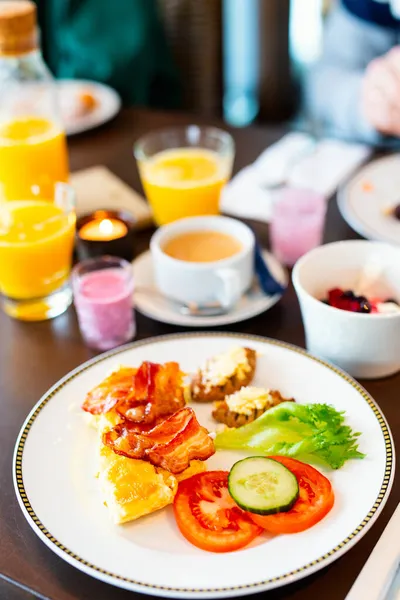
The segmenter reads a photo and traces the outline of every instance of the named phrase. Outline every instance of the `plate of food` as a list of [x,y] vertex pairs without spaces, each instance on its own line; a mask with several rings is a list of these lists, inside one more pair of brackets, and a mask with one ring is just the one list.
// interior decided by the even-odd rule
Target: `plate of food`
[[57,81],[59,103],[62,117],[67,135],[74,135],[97,127],[105,123],[115,117],[118,113],[121,107],[121,100],[117,92],[109,86],[97,82],[85,80],[70,80],[66,79]]
[[16,494],[25,517],[39,538],[61,558],[92,577],[129,590],[173,598],[231,597],[267,590],[298,580],[330,564],[357,543],[377,519],[389,495],[394,475],[394,449],[390,430],[378,406],[365,390],[347,374],[293,346],[261,337],[236,334],[200,333],[171,335],[136,342],[92,359],[64,377],[41,398],[25,421],[16,444],[13,469]]
[[372,161],[362,168],[358,172],[338,193],[338,203],[341,214],[348,224],[357,232],[364,237],[369,239],[383,241],[400,245],[400,154],[394,154]]

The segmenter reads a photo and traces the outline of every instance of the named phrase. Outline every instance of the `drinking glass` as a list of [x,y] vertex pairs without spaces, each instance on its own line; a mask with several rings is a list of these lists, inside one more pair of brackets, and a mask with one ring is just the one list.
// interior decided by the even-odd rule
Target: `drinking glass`
[[137,141],[134,147],[134,154],[136,158],[144,190],[153,212],[156,223],[162,225],[184,217],[204,215],[214,215],[219,213],[219,202],[221,190],[231,175],[234,153],[234,140],[227,132],[211,127],[202,127],[195,125],[185,127],[162,130],[150,133]]
[[72,295],[68,281],[71,267],[76,223],[74,190],[66,183],[56,183],[54,190],[54,202],[46,200],[18,200],[10,202],[0,202],[0,288],[3,308],[6,313],[17,319],[34,321],[50,319],[64,312],[72,302]]
[[72,284],[74,295],[74,302],[82,335],[87,345],[94,349],[102,351],[110,349],[130,341],[136,333],[136,328],[133,307],[133,276],[131,264],[123,259],[115,256],[104,256],[83,261],[74,267],[72,275]]
[[270,227],[270,237],[272,250],[275,256],[282,262],[291,267],[304,254],[322,243],[326,211],[326,199],[320,194],[310,190],[291,188],[286,187],[282,190],[274,206]]

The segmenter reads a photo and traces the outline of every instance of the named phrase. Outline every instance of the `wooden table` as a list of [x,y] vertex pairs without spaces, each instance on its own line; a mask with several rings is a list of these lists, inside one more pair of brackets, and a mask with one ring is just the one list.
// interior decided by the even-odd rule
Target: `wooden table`
[[[47,548],[30,529],[18,506],[14,492],[11,473],[12,454],[16,437],[26,414],[48,388],[69,371],[92,356],[81,340],[73,308],[53,321],[32,324],[13,321],[0,312],[0,529],[0,576],[0,599],[5,600],[24,600],[34,597],[56,600],[132,600],[133,594],[107,585],[81,573],[62,561]],[[132,154],[132,144],[143,132],[161,127],[192,122],[195,117],[174,113],[160,113],[130,109],[122,112],[115,121],[101,129],[70,140],[72,170],[103,163],[136,189],[140,189],[137,170]],[[344,598],[367,558],[400,498],[398,477],[389,500],[378,521],[360,542],[344,556],[317,574],[268,594],[268,600],[287,598],[302,600],[322,598],[329,600]],[[304,346],[304,335],[299,309],[294,290],[290,287],[281,302],[265,314],[246,322],[219,329],[259,334]],[[283,135],[282,128],[251,128],[232,131],[237,143],[236,170],[254,160],[263,149]],[[393,433],[400,448],[400,415],[399,404],[400,374],[388,379],[363,383],[386,414]],[[340,217],[335,201],[330,202],[325,240],[330,241],[358,237]],[[157,323],[138,314],[138,338],[174,332],[180,328]],[[150,230],[139,234],[138,249],[143,250],[149,245]],[[253,223],[261,240],[267,244],[267,226]]]

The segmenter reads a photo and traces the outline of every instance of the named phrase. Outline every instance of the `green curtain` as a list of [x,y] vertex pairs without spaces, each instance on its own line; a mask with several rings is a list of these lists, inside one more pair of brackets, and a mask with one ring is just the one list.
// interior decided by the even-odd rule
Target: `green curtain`
[[158,11],[156,0],[36,0],[38,7],[39,24],[42,32],[42,45],[46,61],[56,77],[91,79],[111,85],[120,93],[125,104],[135,104],[168,108],[174,108],[180,106],[180,91],[179,78],[171,57]]

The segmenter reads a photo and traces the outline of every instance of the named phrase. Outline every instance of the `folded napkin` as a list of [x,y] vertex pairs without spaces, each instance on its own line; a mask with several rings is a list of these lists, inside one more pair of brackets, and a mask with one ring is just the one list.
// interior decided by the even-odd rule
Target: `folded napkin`
[[400,556],[398,540],[400,529],[400,505],[398,505],[389,522],[348,594],[346,600],[384,600],[397,571],[400,561]]
[[244,168],[226,185],[221,195],[221,211],[229,215],[268,222],[271,218],[273,203],[279,193],[279,189],[267,189],[274,184],[286,179],[286,185],[315,191],[328,198],[334,193],[340,183],[348,177],[371,153],[371,149],[365,145],[348,143],[333,139],[327,139],[316,142],[310,135],[299,133],[290,133],[264,151],[253,164]]
[[260,286],[262,290],[265,294],[269,296],[273,296],[277,294],[281,294],[285,291],[285,287],[280,284],[273,276],[270,271],[266,262],[264,259],[260,245],[256,242],[255,249],[255,270],[258,280]]
[[138,228],[149,226],[152,222],[152,217],[151,210],[145,199],[120,179],[104,166],[97,166],[73,173],[70,178],[70,182],[77,194],[77,215],[81,216],[99,209],[118,210],[124,210],[132,214],[136,219]]

